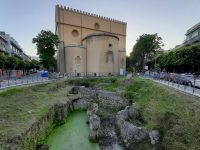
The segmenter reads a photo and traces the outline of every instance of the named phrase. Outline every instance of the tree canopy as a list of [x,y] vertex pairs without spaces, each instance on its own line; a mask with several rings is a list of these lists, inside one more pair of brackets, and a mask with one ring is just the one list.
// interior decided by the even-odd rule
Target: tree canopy
[[37,50],[37,54],[39,55],[40,61],[40,62],[43,66],[45,68],[48,70],[54,70],[56,63],[56,59],[54,57],[56,51],[55,47],[58,46],[59,40],[58,36],[52,32],[51,31],[47,31],[43,30],[34,38],[33,38],[32,42],[36,44]]
[[157,65],[162,69],[167,69],[167,71],[172,72],[200,72],[200,46],[193,46],[189,47],[185,47],[169,51],[170,52],[166,52],[157,57],[156,59],[152,60],[152,62],[154,62],[156,61]]
[[7,57],[2,53],[0,53],[0,68],[5,68],[6,63],[7,61]]
[[10,70],[14,69],[21,70],[27,70],[34,69],[34,68],[38,70],[40,67],[40,63],[38,61],[34,60],[29,61],[25,60],[22,60],[14,56],[10,56],[3,54],[5,53],[0,53],[0,69],[6,69]]
[[139,37],[136,42],[130,55],[130,59],[133,64],[137,64],[141,70],[142,69],[143,69],[146,62],[148,58],[150,58],[154,53],[155,55],[156,50],[157,50],[163,46],[162,38],[157,35],[157,33],[155,34],[144,34]]

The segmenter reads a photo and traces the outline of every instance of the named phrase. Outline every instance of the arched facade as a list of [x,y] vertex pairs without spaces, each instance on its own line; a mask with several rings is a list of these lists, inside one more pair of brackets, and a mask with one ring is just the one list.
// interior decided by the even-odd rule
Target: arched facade
[[[117,36],[110,34],[106,33],[102,33],[100,34],[92,34],[84,38],[82,42],[83,42],[84,47],[86,47],[87,57],[87,69],[86,71],[91,74],[96,73],[96,75],[103,75],[114,74],[118,74],[118,49],[119,39]],[[112,43],[112,46],[109,45]]]

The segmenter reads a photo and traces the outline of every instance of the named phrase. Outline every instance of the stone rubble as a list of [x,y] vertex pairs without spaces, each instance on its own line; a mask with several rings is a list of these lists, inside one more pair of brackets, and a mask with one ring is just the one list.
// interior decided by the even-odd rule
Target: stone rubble
[[[159,139],[158,132],[155,130],[148,132],[147,128],[138,127],[136,122],[138,122],[139,112],[138,108],[133,103],[131,106],[127,100],[116,93],[102,90],[96,90],[88,89],[81,87],[83,88],[79,88],[79,92],[84,98],[91,99],[90,104],[92,100],[91,108],[88,108],[87,114],[90,130],[90,139],[95,140],[99,140],[100,145],[100,149],[105,150],[132,150],[136,149],[138,145],[144,141],[148,141],[149,138],[152,142],[148,144],[151,146],[150,144],[155,145]],[[97,131],[103,132],[103,135],[99,135]]]

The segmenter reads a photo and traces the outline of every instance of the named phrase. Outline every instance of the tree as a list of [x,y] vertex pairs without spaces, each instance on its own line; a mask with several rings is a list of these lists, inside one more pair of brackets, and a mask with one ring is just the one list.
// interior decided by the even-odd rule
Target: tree
[[40,67],[40,63],[36,60],[32,59],[34,60],[31,60],[32,65],[32,69],[34,69],[38,70]]
[[4,69],[7,61],[7,56],[6,56],[2,53],[0,53],[0,69]]
[[24,61],[19,59],[18,62],[18,64],[17,69],[21,69],[24,70],[25,68],[25,62]]
[[139,37],[136,42],[130,55],[130,58],[133,64],[138,65],[140,69],[144,69],[144,67],[148,59],[154,54],[155,54],[156,50],[157,50],[163,46],[162,38],[157,35],[157,33],[155,34],[144,34]]
[[18,59],[16,57],[12,56],[10,57],[8,57],[5,65],[6,69],[15,69],[18,65]]
[[133,67],[131,61],[130,56],[126,56],[126,71],[128,72],[132,72],[133,71]]
[[[157,64],[158,64],[161,69],[167,69],[167,71],[172,72],[183,72],[181,73],[188,72],[200,72],[200,46],[192,46],[190,47],[184,47],[177,49],[172,50],[164,53],[162,54],[158,57],[156,59]],[[154,61],[156,61],[155,60],[151,60]]]
[[47,31],[43,30],[34,38],[33,38],[32,42],[36,44],[37,50],[37,54],[39,55],[40,61],[40,62],[43,66],[45,68],[50,71],[53,71],[56,65],[56,59],[54,57],[56,51],[55,46],[58,46],[59,40],[58,36],[52,32],[51,31]]

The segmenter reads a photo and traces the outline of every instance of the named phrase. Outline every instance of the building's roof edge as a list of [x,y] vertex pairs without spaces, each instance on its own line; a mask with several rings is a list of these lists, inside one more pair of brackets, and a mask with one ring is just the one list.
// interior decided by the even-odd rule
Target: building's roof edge
[[189,29],[187,31],[185,35],[186,35],[186,36],[199,28],[200,28],[200,22],[196,24]]
[[120,49],[117,51],[122,52],[126,52],[125,48],[124,49]]
[[91,37],[98,36],[109,36],[117,38],[119,41],[119,37],[116,36],[116,35],[109,33],[95,33],[88,35],[81,40],[83,41]]
[[76,9],[75,9],[68,7],[60,5],[56,5],[56,7],[61,9],[69,11],[78,13],[86,15],[95,17],[109,21],[113,21],[114,22],[124,24],[128,24],[126,22],[122,21],[107,17],[95,14],[83,11]]
[[71,45],[67,45],[63,46],[66,48],[71,47],[76,47],[85,48],[85,47],[81,45],[69,44]]

